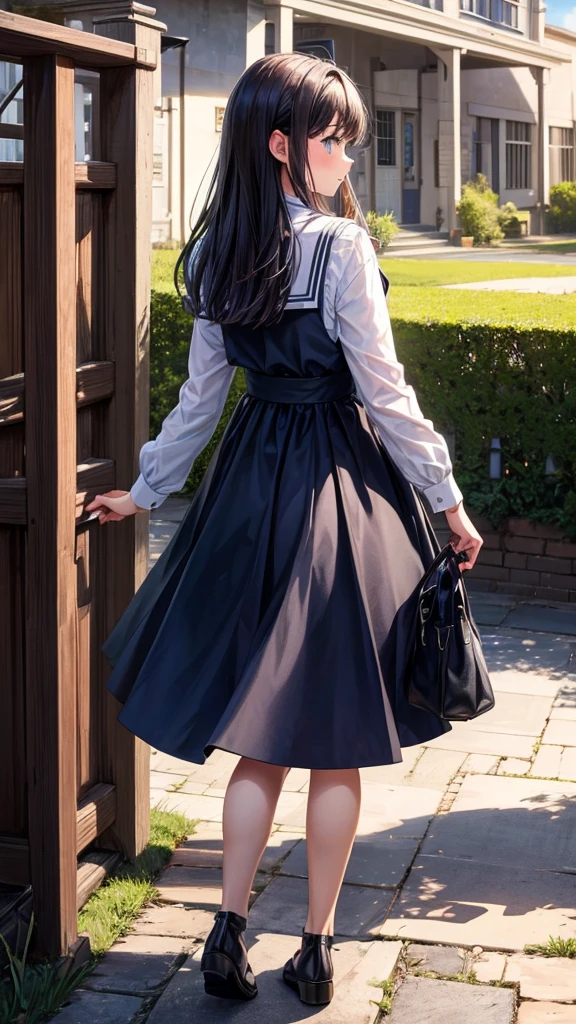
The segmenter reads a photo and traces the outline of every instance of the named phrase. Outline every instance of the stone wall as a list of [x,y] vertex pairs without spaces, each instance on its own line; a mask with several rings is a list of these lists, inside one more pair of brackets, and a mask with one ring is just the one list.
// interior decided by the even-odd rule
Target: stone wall
[[[556,527],[531,522],[525,519],[509,519],[504,521],[496,531],[489,520],[472,514],[471,518],[484,541],[474,568],[465,574],[467,589],[481,591],[501,592],[528,598],[547,598],[554,601],[576,601],[576,543],[568,541]],[[449,532],[445,523],[434,526],[441,544],[447,543]]]

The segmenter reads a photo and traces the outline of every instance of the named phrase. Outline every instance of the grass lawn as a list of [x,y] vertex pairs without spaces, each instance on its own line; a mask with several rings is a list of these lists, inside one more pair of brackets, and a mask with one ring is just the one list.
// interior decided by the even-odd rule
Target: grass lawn
[[[559,324],[572,325],[576,320],[576,293],[569,295],[523,294],[512,292],[442,290],[439,285],[512,278],[572,276],[576,275],[576,267],[553,264],[538,265],[513,262],[502,263],[388,258],[384,255],[380,260],[380,265],[390,279],[391,285],[388,300],[391,317],[398,320],[422,319],[423,315],[435,320],[454,319],[470,322],[549,325],[557,328]],[[154,290],[176,294],[173,283],[173,270],[178,254],[176,250],[152,250],[152,277]]]
[[576,276],[576,260],[574,267],[557,264],[529,264],[517,262],[488,262],[482,263],[463,260],[426,260],[403,258],[387,258],[385,254],[379,261],[382,268],[391,281],[391,287],[404,286],[436,286],[446,284],[466,283],[475,281],[500,280],[511,278]]

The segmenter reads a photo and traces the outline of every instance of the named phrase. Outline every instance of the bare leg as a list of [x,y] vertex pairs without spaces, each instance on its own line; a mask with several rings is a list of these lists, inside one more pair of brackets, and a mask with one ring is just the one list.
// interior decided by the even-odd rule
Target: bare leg
[[223,865],[222,910],[232,911],[244,917],[248,917],[248,902],[254,876],[270,835],[275,810],[284,780],[290,769],[242,757],[231,775],[226,792],[223,809]]
[[334,917],[336,904],[357,829],[361,804],[361,783],[358,769],[342,770],[311,770],[307,809],[306,832],[309,882],[309,908],[305,930],[314,934],[334,934]]

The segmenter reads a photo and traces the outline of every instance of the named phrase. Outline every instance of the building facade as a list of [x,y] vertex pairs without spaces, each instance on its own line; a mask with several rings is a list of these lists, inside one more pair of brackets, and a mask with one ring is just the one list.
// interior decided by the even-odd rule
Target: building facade
[[[501,204],[510,200],[530,213],[530,232],[542,233],[550,185],[575,177],[576,73],[576,33],[545,23],[545,7],[537,0],[359,0],[291,0],[290,6],[274,0],[158,0],[155,17],[167,25],[157,89],[154,152],[154,241],[184,240],[203,201],[218,151],[223,113],[234,83],[249,64],[265,54],[302,48],[332,55],[361,88],[371,112],[375,136],[371,148],[357,153],[350,177],[363,210],[392,211],[400,224],[419,224],[447,230],[457,226],[456,206],[462,185],[479,171],[486,175]],[[153,16],[155,10],[129,0],[45,0],[44,7],[58,8],[64,23],[91,31],[93,19],[129,7],[139,17]],[[79,84],[79,159],[91,157],[87,150],[82,156],[82,133],[90,136],[90,82]],[[11,7],[24,13],[27,0]],[[0,105],[3,83],[0,63]],[[33,3],[36,17],[43,10]]]

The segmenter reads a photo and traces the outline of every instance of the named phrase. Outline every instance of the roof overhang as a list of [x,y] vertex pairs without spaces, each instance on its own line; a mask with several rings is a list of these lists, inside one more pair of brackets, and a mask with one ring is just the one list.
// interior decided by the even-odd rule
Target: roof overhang
[[[294,12],[303,14],[317,22],[340,24],[356,29],[438,48],[459,49],[466,55],[469,67],[492,67],[496,66],[515,67],[527,66],[551,68],[571,61],[571,55],[541,45],[530,39],[496,28],[490,28],[472,18],[451,18],[441,11],[429,10],[407,0],[290,0]],[[266,6],[274,6],[274,0],[266,0]],[[476,59],[479,64],[469,64]]]

